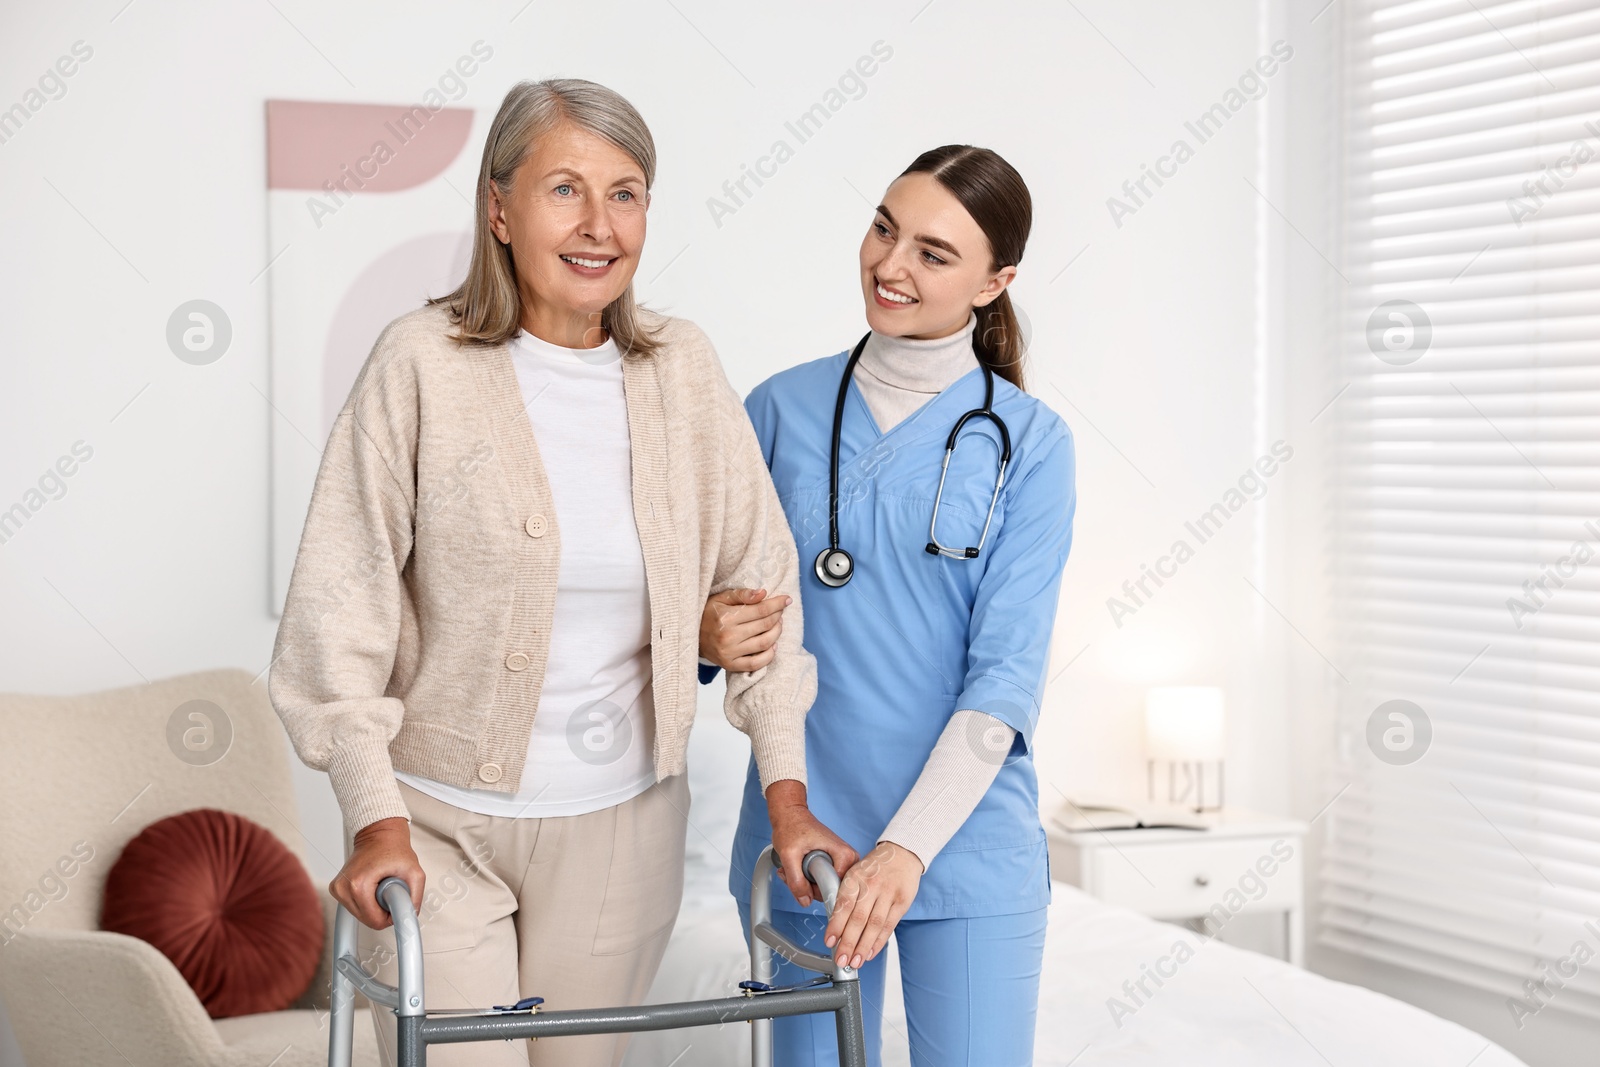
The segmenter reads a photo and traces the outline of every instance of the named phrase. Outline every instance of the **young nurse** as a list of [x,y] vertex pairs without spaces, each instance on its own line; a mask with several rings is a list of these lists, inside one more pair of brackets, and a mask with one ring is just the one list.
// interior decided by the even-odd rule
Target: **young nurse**
[[[818,662],[818,694],[806,720],[807,797],[813,813],[862,857],[846,871],[832,920],[788,870],[773,895],[776,927],[798,942],[861,968],[869,1060],[880,1063],[885,944],[897,938],[912,1064],[1030,1065],[1050,886],[1032,748],[1075,505],[1073,441],[1063,420],[1022,388],[1020,330],[1008,297],[1031,225],[1031,198],[1018,172],[992,150],[952,144],[923,153],[887,188],[860,245],[859,271],[869,333],[852,348],[780,372],[752,391],[745,403],[799,549],[807,647]],[[710,598],[702,621],[702,658],[732,671],[759,669],[783,613],[754,590],[727,590]],[[752,867],[771,837],[768,809],[751,765],[729,875],[746,927]],[[774,1021],[776,1067],[836,1063],[834,1020],[817,1014]],[[808,974],[782,962],[777,984],[803,980]]]

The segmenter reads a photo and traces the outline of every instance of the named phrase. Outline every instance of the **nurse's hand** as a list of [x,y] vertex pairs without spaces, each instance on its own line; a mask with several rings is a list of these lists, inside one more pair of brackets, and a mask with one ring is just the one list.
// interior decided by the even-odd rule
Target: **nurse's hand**
[[713,594],[706,602],[700,626],[700,656],[731,672],[752,672],[770,663],[774,657],[774,648],[781,631],[781,613],[792,601],[787,595],[768,598],[765,589],[729,589]]
[[824,945],[834,949],[834,958],[838,964],[859,968],[864,962],[875,958],[887,943],[888,938],[915,898],[924,869],[920,860],[909,849],[885,840],[853,866],[842,880],[834,911],[824,932]]
[[766,796],[774,849],[779,859],[779,873],[798,902],[807,908],[812,900],[811,886],[802,869],[802,861],[811,851],[820,850],[827,852],[837,871],[843,873],[858,861],[858,853],[819,821],[808,809],[804,784],[793,778],[773,782],[767,789]]

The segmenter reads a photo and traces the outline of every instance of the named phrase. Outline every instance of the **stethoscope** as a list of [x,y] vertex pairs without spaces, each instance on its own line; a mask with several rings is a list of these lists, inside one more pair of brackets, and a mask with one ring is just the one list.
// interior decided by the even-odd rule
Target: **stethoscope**
[[[960,559],[977,558],[987,535],[1011,453],[1011,446],[1007,425],[992,409],[993,391],[993,374],[990,368],[980,362],[985,382],[985,395],[982,407],[968,411],[957,420],[948,437],[930,523],[929,540],[925,547],[926,553]],[[994,424],[1000,433],[1002,444],[995,485],[978,545],[959,549],[944,546],[936,537],[936,522],[946,475],[961,429],[974,417],[986,418]],[[814,565],[816,576],[826,586],[837,588],[847,583],[853,575],[854,565],[850,554],[839,546],[837,514],[839,455],[843,415],[853,370],[871,334],[870,330],[854,348],[842,374],[835,407],[830,456],[829,521],[829,546],[817,555]]]

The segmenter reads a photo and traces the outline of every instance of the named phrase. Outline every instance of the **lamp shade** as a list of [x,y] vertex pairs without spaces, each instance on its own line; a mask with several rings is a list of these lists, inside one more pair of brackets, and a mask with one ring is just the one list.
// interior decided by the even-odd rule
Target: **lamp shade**
[[1145,714],[1147,754],[1150,759],[1180,762],[1222,760],[1225,754],[1225,722],[1222,690],[1214,687],[1176,686],[1151,688],[1147,692]]

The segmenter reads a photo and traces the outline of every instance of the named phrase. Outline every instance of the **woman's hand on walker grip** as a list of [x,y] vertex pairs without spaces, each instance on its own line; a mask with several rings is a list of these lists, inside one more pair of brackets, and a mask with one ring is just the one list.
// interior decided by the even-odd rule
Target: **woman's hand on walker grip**
[[377,885],[386,877],[394,876],[404,880],[410,890],[414,909],[420,912],[423,899],[425,876],[410,842],[408,819],[393,817],[369,824],[354,835],[352,851],[344,866],[329,884],[329,893],[362,923],[370,928],[380,930],[392,926],[392,919],[376,898]]
[[801,906],[809,906],[812,900],[812,888],[802,868],[804,857],[815,849],[827,852],[840,875],[858,861],[858,853],[819,821],[807,808],[804,784],[791,778],[771,783],[766,794],[774,850],[779,859],[779,874]]
[[909,850],[892,842],[883,841],[851,868],[842,880],[835,907],[824,933],[824,944],[834,949],[836,963],[859,968],[863,962],[873,959],[887,943],[888,938],[915,898],[924,869],[920,860]]
[[774,649],[782,628],[782,610],[792,602],[786,594],[768,599],[766,590],[736,588],[714,593],[709,597],[703,610],[700,628],[699,655],[728,671],[752,672],[770,663],[774,657]]

